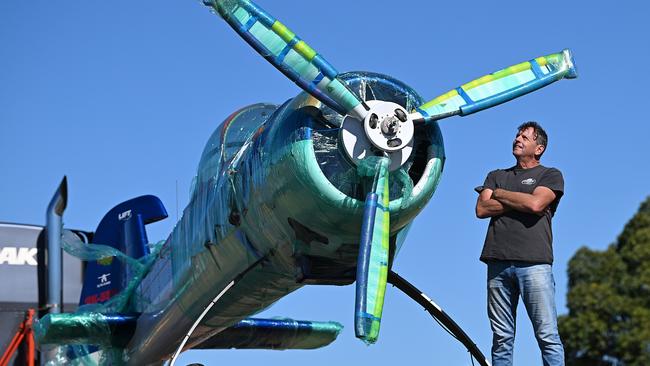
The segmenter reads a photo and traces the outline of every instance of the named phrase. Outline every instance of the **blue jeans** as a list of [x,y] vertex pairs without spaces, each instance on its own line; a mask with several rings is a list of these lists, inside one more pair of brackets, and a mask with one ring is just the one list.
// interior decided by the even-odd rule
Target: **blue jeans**
[[513,351],[514,347],[517,305],[520,295],[523,300],[525,307],[534,329],[536,339],[541,351],[544,366],[553,366],[564,365],[564,350],[559,336],[557,324],[557,316],[554,296],[555,284],[550,264],[536,264],[514,261],[493,261],[488,263],[488,315],[493,333],[492,358],[492,366],[509,366],[513,364]]

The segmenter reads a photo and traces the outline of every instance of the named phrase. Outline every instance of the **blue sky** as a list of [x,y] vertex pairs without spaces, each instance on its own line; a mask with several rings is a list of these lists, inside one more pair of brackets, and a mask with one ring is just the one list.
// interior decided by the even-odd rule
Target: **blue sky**
[[[574,80],[563,81],[512,102],[471,116],[441,121],[447,157],[444,173],[436,194],[416,220],[394,268],[430,296],[462,326],[486,355],[490,352],[491,334],[485,312],[485,265],[478,260],[488,222],[474,218],[475,186],[481,184],[488,170],[513,165],[510,148],[517,124],[530,119],[539,121],[549,133],[549,146],[542,163],[562,169],[567,188],[554,221],[558,313],[566,313],[567,261],[581,245],[600,250],[612,243],[650,191],[647,146],[650,126],[646,112],[649,80],[648,6],[641,2],[535,2],[461,2],[341,0],[299,2],[259,0],[259,4],[290,27],[341,71],[364,70],[386,73],[412,86],[428,100],[460,84],[515,63],[568,48],[574,51],[580,77]],[[0,10],[0,221],[42,224],[49,199],[63,175],[68,175],[70,196],[64,222],[67,227],[93,230],[105,212],[121,201],[143,194],[157,194],[169,209],[170,218],[149,228],[150,240],[164,239],[174,225],[177,208],[182,212],[204,142],[225,117],[241,106],[258,102],[280,103],[300,92],[298,88],[252,51],[226,24],[196,1],[154,2],[116,1],[83,1],[49,2],[3,1]],[[410,360],[439,365],[470,365],[469,356],[463,347],[438,327],[420,307],[393,288],[388,288],[380,341],[369,348],[353,337],[354,287],[305,287],[274,305],[263,315],[338,321],[347,326],[334,345],[315,351],[193,351],[183,355],[180,364],[201,360],[206,364],[326,365],[364,362],[382,366]],[[539,355],[525,311],[520,305],[515,360],[517,364],[540,364]]]

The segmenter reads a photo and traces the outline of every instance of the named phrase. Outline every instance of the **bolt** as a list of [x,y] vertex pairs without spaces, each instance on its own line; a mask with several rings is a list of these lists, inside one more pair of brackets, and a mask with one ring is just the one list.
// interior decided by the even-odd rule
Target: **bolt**
[[383,134],[392,136],[398,133],[399,127],[398,120],[393,116],[389,116],[383,120],[381,126],[382,132]]

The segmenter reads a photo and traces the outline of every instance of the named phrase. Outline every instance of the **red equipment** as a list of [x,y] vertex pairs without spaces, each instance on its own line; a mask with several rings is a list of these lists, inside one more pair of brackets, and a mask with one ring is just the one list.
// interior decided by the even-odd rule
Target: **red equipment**
[[32,325],[35,312],[33,309],[29,309],[26,313],[25,319],[19,326],[19,328],[6,350],[0,359],[0,366],[7,366],[12,357],[22,342],[25,342],[27,349],[27,366],[34,366],[35,354],[35,345]]

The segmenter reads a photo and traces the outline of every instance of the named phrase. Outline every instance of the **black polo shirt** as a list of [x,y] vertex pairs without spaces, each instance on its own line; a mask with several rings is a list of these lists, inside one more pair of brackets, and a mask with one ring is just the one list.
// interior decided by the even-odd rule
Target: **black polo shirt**
[[539,165],[533,168],[525,169],[517,167],[496,170],[489,173],[485,180],[484,187],[494,190],[499,188],[515,192],[532,193],[536,187],[541,186],[547,187],[555,192],[556,197],[550,206],[550,210],[541,216],[512,210],[500,215],[491,218],[480,260],[484,262],[495,260],[508,260],[552,264],[553,260],[551,221],[564,191],[564,182],[561,172],[557,169]]

